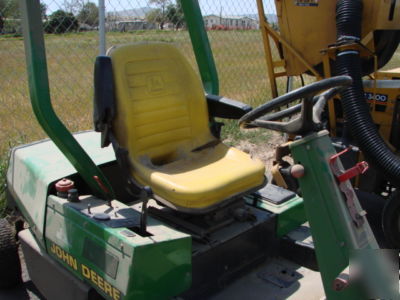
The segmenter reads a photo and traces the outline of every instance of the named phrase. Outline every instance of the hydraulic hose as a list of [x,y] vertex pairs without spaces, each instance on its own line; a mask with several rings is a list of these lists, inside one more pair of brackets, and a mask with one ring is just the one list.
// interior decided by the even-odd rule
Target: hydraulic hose
[[363,5],[362,0],[338,0],[336,8],[336,20],[337,38],[338,42],[347,39],[355,39],[359,40],[361,37],[361,29],[362,13]]
[[[365,98],[362,81],[362,75],[360,55],[357,50],[343,50],[338,52],[336,62],[336,74],[341,75],[348,75],[352,77],[353,81],[352,85],[344,89],[341,93],[341,101],[345,117],[348,123],[352,136],[364,154],[368,162],[383,173],[383,174],[390,182],[398,187],[400,186],[400,159],[388,147],[385,142],[381,137],[373,121],[369,111],[369,106]],[[351,44],[360,40],[361,34],[362,0],[338,0],[336,8],[337,43],[342,45],[345,44]]]

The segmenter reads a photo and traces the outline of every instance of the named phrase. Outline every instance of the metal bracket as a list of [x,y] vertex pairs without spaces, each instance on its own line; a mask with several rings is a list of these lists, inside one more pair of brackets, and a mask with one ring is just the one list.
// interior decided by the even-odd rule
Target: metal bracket
[[347,152],[352,148],[350,147],[332,156],[329,160],[330,167],[338,182],[339,188],[344,194],[346,198],[346,204],[348,208],[351,217],[356,227],[360,227],[365,223],[364,217],[366,214],[365,210],[358,211],[355,205],[355,200],[357,197],[351,184],[349,180],[350,179],[360,174],[362,174],[368,169],[368,165],[365,161],[355,164],[357,165],[347,170],[343,170],[337,159],[342,155]]
[[[367,162],[363,161],[358,163],[353,167],[345,171],[341,171],[337,174],[335,174],[335,175],[337,179],[340,183],[351,179],[354,177],[364,173],[368,170],[369,166]],[[330,165],[332,166],[336,159],[350,150],[351,150],[351,147],[350,147],[334,155],[330,158]]]

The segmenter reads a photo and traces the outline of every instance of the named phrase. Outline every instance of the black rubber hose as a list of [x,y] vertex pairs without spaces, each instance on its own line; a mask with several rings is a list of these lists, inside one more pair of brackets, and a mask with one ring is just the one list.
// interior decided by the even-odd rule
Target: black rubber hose
[[[353,81],[352,85],[344,89],[341,95],[341,101],[344,113],[353,137],[364,154],[368,162],[383,173],[386,178],[393,184],[400,187],[400,160],[388,147],[380,135],[373,121],[369,111],[369,106],[365,98],[363,88],[360,56],[358,51],[352,50],[345,50],[337,53],[336,66],[336,72],[340,75],[348,75],[352,77]],[[361,36],[362,0],[339,0],[337,3],[336,16],[337,28],[337,41],[342,44],[347,42],[352,43]]]
[[361,28],[362,14],[363,4],[361,0],[338,0],[336,8],[336,19],[337,39],[339,43],[342,40],[347,38],[360,39],[361,35]]

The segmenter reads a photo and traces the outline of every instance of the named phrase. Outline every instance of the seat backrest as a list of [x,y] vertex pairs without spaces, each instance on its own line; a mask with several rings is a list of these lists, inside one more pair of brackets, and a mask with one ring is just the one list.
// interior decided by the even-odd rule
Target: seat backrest
[[120,145],[128,150],[132,161],[137,162],[149,159],[152,164],[159,165],[174,161],[188,152],[213,140],[208,124],[208,112],[203,88],[198,76],[181,53],[174,46],[164,43],[141,43],[121,46],[113,49],[109,54],[112,60],[116,102],[116,115],[113,125],[113,131]]

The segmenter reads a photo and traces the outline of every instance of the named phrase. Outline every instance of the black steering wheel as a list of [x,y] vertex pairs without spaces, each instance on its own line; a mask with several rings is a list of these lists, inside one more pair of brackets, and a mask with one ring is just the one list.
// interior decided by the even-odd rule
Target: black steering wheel
[[[321,114],[325,106],[327,101],[340,91],[343,87],[348,86],[353,82],[351,76],[336,76],[319,81],[300,88],[278,97],[258,107],[241,117],[239,123],[242,128],[249,128],[260,127],[287,133],[301,135],[314,131],[321,130]],[[283,110],[274,113],[268,114],[270,112],[300,99],[303,99],[301,104],[295,105]],[[275,121],[290,116],[300,111],[301,112],[299,117],[287,122],[281,122]],[[314,96],[324,90],[325,92],[317,96]]]

